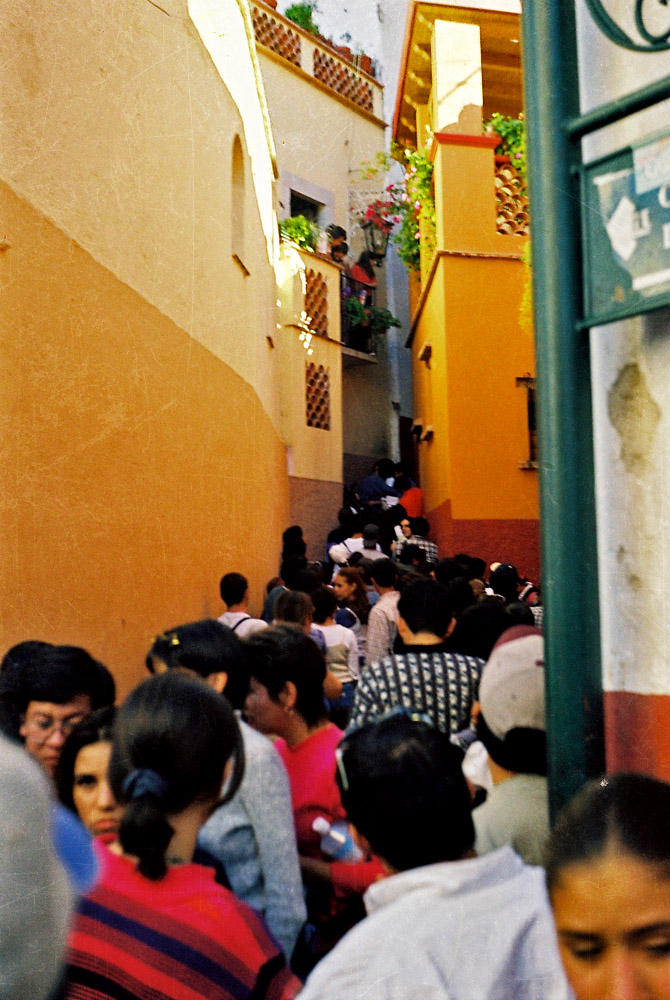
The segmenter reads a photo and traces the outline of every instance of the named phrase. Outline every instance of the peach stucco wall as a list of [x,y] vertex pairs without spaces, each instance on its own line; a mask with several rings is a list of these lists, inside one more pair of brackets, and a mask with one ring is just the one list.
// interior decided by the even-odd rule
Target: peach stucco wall
[[259,610],[264,582],[276,572],[279,537],[289,518],[289,494],[284,447],[256,393],[238,374],[94,259],[3,183],[0,192],[5,250],[1,255],[3,432],[0,466],[3,478],[0,649],[27,638],[84,645],[113,669],[122,693],[143,675],[143,657],[154,635],[170,625],[221,612],[217,580],[231,568],[246,573],[252,582],[253,610]]

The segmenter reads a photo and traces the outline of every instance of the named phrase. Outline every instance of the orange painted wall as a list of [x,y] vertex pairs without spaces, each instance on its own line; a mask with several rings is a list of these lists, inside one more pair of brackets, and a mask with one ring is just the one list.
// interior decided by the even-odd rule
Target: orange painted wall
[[[518,468],[529,456],[526,388],[516,385],[516,378],[535,373],[532,334],[519,323],[519,310],[525,281],[523,261],[510,254],[510,239],[518,255],[524,244],[518,237],[499,237],[501,244],[489,238],[483,251],[473,250],[478,232],[478,202],[469,202],[473,237],[466,251],[441,252],[434,268],[412,342],[416,415],[433,428],[433,438],[419,444],[420,472],[433,534],[445,555],[462,549],[489,559],[513,561],[524,574],[539,577],[538,492],[537,472]],[[491,151],[476,150],[483,161],[488,156],[493,199]],[[428,344],[431,348],[429,365],[419,359]],[[451,242],[453,234],[444,231],[442,241]],[[458,214],[467,211],[461,201]]]
[[0,256],[3,413],[1,464],[3,482],[0,650],[26,638],[84,645],[114,671],[121,696],[144,675],[143,658],[154,635],[168,626],[221,612],[217,583],[223,571],[244,571],[252,583],[253,610],[259,610],[263,586],[277,569],[277,541],[290,516],[285,450],[255,392],[236,373],[98,263],[10,189],[0,183],[3,234],[10,247]]

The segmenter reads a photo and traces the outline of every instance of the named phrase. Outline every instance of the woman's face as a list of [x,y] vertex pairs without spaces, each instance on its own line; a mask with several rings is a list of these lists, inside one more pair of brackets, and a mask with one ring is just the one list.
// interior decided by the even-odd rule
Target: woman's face
[[84,746],[77,755],[74,766],[73,785],[73,801],[82,822],[93,836],[116,836],[123,811],[116,801],[108,783],[108,769],[111,750],[111,742],[101,741]]
[[667,1000],[670,996],[670,882],[657,867],[633,856],[611,850],[594,860],[568,866],[561,872],[559,881],[552,891],[552,903],[562,961],[577,1000]]
[[411,535],[411,528],[410,523],[407,519],[403,519],[400,523],[400,526],[404,536],[408,539]]
[[337,599],[341,603],[351,598],[355,592],[356,588],[355,584],[349,581],[343,575],[337,574],[333,582],[333,586]]
[[244,712],[247,722],[254,728],[263,733],[282,735],[287,718],[287,714],[279,703],[272,700],[267,687],[252,677],[250,681],[250,689],[245,701]]

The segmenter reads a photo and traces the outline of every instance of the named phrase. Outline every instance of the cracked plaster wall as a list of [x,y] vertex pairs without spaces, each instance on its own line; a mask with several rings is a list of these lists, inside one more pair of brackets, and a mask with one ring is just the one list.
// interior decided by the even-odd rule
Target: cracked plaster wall
[[[590,331],[592,374],[603,685],[606,692],[632,692],[643,695],[664,695],[670,693],[670,631],[664,602],[670,586],[670,507],[666,480],[670,465],[670,384],[666,375],[670,367],[670,311],[662,311]],[[583,0],[577,0],[581,105],[583,112],[639,88],[667,73],[667,53],[645,54],[631,52],[609,42],[597,29]],[[670,103],[666,102],[594,134],[584,142],[584,159],[599,157],[667,128]],[[633,5],[619,2],[609,6],[616,21],[634,35]]]

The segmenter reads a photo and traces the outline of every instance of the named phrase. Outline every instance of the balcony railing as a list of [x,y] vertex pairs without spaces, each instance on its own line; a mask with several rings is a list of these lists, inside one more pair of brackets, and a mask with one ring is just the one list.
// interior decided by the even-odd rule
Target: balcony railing
[[370,61],[366,56],[348,56],[345,49],[333,45],[319,36],[315,36],[305,31],[264,3],[256,2],[251,4],[252,20],[257,44],[263,46],[330,89],[336,94],[351,102],[363,111],[382,119],[382,86],[366,69]]

